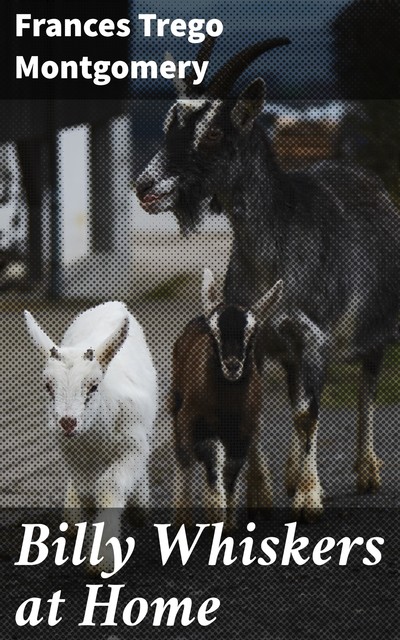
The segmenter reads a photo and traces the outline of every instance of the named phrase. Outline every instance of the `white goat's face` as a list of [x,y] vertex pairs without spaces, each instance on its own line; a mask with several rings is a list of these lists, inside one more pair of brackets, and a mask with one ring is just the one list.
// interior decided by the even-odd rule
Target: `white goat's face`
[[95,349],[91,348],[57,347],[54,343],[39,326],[30,313],[26,311],[25,318],[28,330],[35,343],[48,358],[44,372],[44,384],[52,403],[52,411],[56,425],[67,436],[77,435],[89,428],[101,402],[101,384],[111,361],[123,345],[129,332],[129,318],[127,317],[116,327],[114,332]]
[[104,375],[101,365],[95,358],[93,350],[82,351],[70,348],[61,348],[59,349],[52,349],[44,373],[44,383],[51,402],[51,411],[54,418],[55,426],[62,429],[66,436],[80,435],[90,424],[90,417],[96,415],[100,400],[99,388],[103,379]]

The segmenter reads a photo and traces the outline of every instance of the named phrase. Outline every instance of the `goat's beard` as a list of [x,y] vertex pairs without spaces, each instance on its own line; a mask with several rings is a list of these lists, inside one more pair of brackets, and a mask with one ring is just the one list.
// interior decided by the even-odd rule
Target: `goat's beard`
[[209,208],[208,200],[202,189],[196,184],[192,185],[187,185],[183,188],[179,188],[177,201],[174,212],[176,218],[182,235],[186,237],[195,232],[198,228]]

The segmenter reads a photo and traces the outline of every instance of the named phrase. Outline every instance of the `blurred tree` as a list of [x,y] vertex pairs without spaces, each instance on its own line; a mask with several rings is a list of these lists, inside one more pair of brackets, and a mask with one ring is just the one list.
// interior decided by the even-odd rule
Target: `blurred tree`
[[[332,26],[334,39],[335,69],[338,81],[340,96],[345,99],[360,101],[363,111],[359,118],[353,116],[347,124],[347,147],[351,146],[352,156],[356,156],[359,161],[379,174],[396,199],[400,198],[400,0],[354,0],[339,13]],[[349,134],[354,144],[349,145]],[[346,130],[341,137],[346,138]]]

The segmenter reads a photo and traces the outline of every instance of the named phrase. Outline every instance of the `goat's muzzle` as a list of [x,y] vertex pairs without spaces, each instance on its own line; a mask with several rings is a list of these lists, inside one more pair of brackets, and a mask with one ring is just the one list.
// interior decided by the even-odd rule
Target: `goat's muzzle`
[[59,422],[61,427],[65,430],[65,435],[70,437],[70,436],[74,435],[74,431],[77,425],[77,421],[76,418],[66,417],[62,417]]
[[148,177],[141,176],[137,179],[136,186],[136,192],[137,196],[141,202],[145,202],[147,198],[152,197],[151,191],[155,184],[155,179]]
[[157,181],[144,173],[136,180],[136,193],[142,208],[149,214],[156,214],[165,211],[170,210],[174,203],[175,197],[176,178],[172,177],[164,177]]
[[242,362],[238,358],[234,357],[230,357],[223,360],[222,365],[224,376],[227,380],[232,381],[237,381],[241,376],[243,369]]

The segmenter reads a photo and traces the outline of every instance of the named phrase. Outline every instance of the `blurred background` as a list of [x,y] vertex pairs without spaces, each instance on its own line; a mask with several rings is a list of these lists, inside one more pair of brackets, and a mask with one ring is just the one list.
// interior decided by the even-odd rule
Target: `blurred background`
[[[114,89],[115,97],[131,94],[131,98],[93,101],[57,98],[44,101],[1,101],[0,198],[0,289],[37,287],[48,296],[97,297],[122,293],[117,263],[124,254],[124,289],[129,281],[140,291],[142,277],[134,278],[148,257],[152,266],[154,254],[140,250],[148,235],[177,234],[177,227],[171,214],[152,218],[138,208],[133,191],[134,179],[162,142],[162,120],[174,95],[172,83],[164,80],[142,80]],[[210,75],[232,54],[249,43],[275,35],[287,35],[293,44],[261,57],[242,75],[237,90],[256,74],[266,77],[269,99],[265,109],[265,120],[282,166],[294,169],[323,158],[346,157],[362,163],[380,174],[395,199],[400,198],[399,159],[400,138],[398,5],[390,1],[338,0],[271,0],[267,3],[248,2],[245,9],[236,3],[220,2],[217,12],[214,3],[202,0],[185,3],[184,11],[177,1],[166,0],[156,15],[189,18],[194,16],[217,17],[224,23],[224,32],[217,42],[208,71]],[[193,59],[199,46],[188,43],[186,38],[145,38],[137,31],[132,37],[113,44],[114,59],[154,59],[161,63],[167,50],[177,59]],[[98,16],[130,16],[135,26],[137,14],[155,11],[154,3],[125,1],[113,9],[102,3]],[[207,219],[201,232],[228,233],[227,222],[216,215]],[[103,268],[97,289],[89,273]],[[163,273],[180,265],[167,262]],[[76,5],[69,12],[76,15]]]

